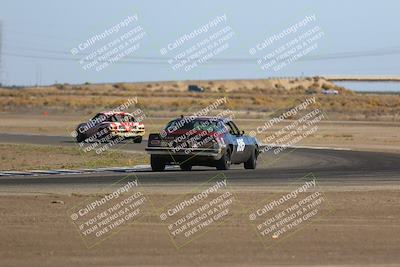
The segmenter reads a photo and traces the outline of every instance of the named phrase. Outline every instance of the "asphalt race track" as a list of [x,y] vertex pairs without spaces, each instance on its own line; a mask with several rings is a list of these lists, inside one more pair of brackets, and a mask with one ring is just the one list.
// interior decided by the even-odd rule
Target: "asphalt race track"
[[[272,185],[284,184],[302,177],[310,173],[314,174],[320,182],[335,185],[387,185],[400,183],[400,155],[387,153],[321,149],[289,148],[275,156],[272,150],[259,156],[257,170],[244,170],[242,165],[235,165],[230,171],[222,171],[232,185],[245,186]],[[2,192],[13,191],[18,191],[25,188],[29,191],[44,187],[51,187],[75,190],[88,187],[99,188],[112,184],[132,173],[115,173],[102,172],[102,173],[35,176],[8,176],[0,178],[0,187]],[[141,185],[156,186],[168,185],[181,186],[203,183],[221,172],[212,168],[200,167],[196,167],[190,172],[175,170],[168,170],[164,172],[138,171],[133,174],[138,177]],[[18,142],[25,143],[73,145],[75,143],[67,137],[58,137],[11,135],[1,134],[0,142]],[[127,144],[123,149],[132,150],[143,150],[145,142],[141,144]]]

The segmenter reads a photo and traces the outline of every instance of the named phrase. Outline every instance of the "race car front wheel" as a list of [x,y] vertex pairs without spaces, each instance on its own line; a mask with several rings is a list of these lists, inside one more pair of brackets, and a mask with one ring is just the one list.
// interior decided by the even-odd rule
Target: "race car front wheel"
[[166,164],[164,160],[163,160],[159,157],[156,155],[151,155],[151,167],[153,171],[161,171],[165,170],[165,168]]
[[77,142],[80,142],[78,143],[85,141],[86,139],[86,135],[82,133],[78,130],[77,129],[77,134],[76,138]]
[[142,136],[138,136],[134,138],[133,141],[135,143],[141,143],[142,141]]
[[216,166],[217,170],[228,170],[230,168],[231,162],[231,154],[230,149],[227,149],[223,156],[222,156],[220,160],[217,161],[217,165]]

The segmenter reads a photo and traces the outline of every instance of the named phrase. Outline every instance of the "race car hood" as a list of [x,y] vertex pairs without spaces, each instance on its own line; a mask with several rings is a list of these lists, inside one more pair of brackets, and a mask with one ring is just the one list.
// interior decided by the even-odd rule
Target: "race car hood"
[[102,125],[100,126],[112,128],[110,129],[114,130],[119,131],[133,131],[137,129],[142,129],[144,128],[144,124],[143,123],[135,122],[104,122],[100,124]]

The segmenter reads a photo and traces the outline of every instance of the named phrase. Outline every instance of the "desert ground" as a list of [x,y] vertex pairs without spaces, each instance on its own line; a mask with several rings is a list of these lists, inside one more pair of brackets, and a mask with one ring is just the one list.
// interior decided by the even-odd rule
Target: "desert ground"
[[[239,209],[231,211],[237,216],[220,226],[215,228],[183,248],[176,249],[165,231],[166,226],[161,223],[155,211],[146,210],[143,218],[134,224],[126,226],[114,236],[89,249],[84,244],[66,214],[67,209],[85,197],[81,195],[1,195],[1,219],[2,230],[0,234],[0,256],[2,260],[2,266],[174,266],[270,266],[278,265],[315,266],[396,266],[400,261],[398,252],[400,248],[400,219],[398,206],[399,188],[380,188],[354,187],[350,190],[343,186],[339,186],[332,189],[324,189],[326,197],[331,203],[328,215],[316,219],[293,235],[281,241],[277,241],[268,248],[264,247],[249,224],[246,213]],[[236,193],[243,204],[249,206],[254,205],[258,199],[272,194],[269,188],[262,188],[263,192],[243,190]],[[167,200],[179,196],[173,193],[168,194],[152,193],[148,196],[158,205]]]

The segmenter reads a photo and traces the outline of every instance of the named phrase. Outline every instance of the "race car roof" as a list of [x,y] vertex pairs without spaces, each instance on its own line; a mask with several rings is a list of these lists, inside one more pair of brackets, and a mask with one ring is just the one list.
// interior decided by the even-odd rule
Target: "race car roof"
[[125,112],[119,112],[109,111],[105,111],[103,112],[99,112],[99,114],[108,115],[106,116],[115,115],[126,115],[133,116],[132,114]]
[[[201,116],[197,117],[194,117],[193,120],[206,120],[223,121],[231,121],[231,119],[229,118],[220,117],[212,116]],[[192,116],[183,116],[179,117],[173,120],[181,120],[186,118],[190,118]]]

